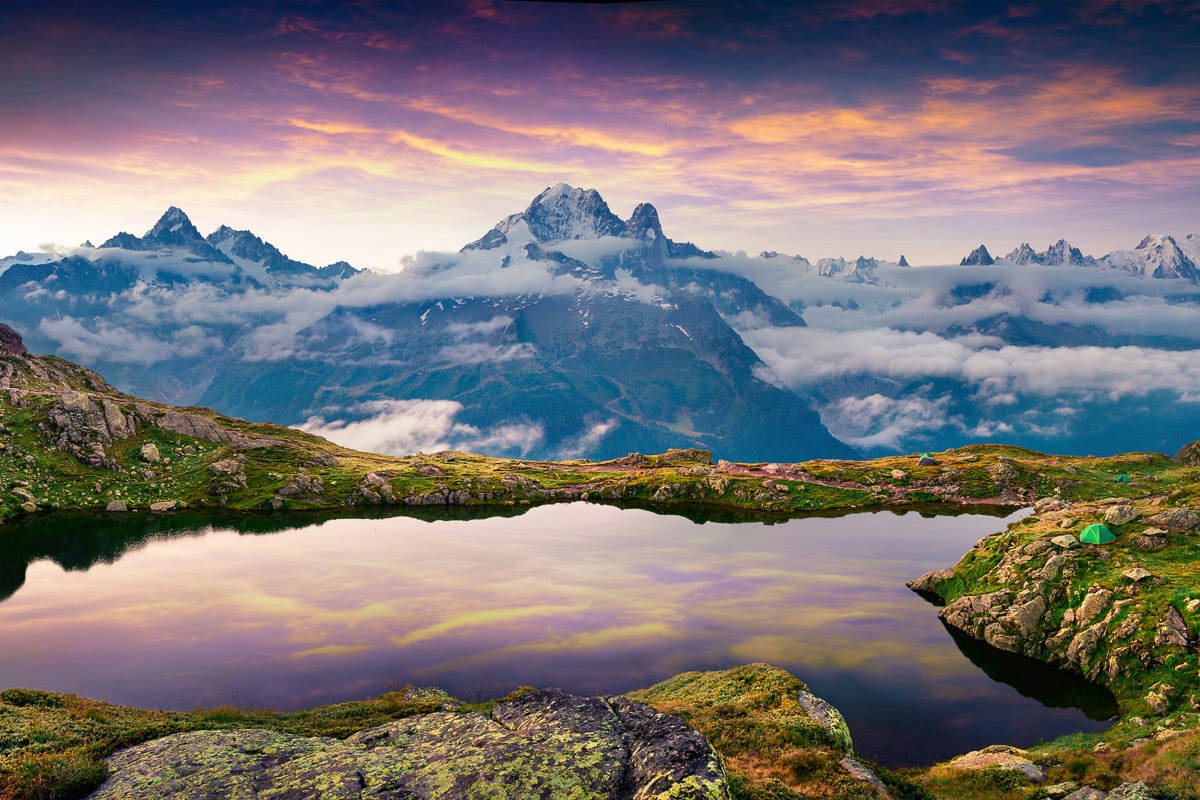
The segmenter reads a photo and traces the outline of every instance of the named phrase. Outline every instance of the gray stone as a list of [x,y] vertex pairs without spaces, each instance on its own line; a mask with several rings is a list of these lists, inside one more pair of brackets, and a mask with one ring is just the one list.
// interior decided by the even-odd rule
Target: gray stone
[[125,502],[119,499],[114,499],[109,501],[106,507],[106,511],[111,512],[127,512],[128,508]]
[[952,569],[947,568],[928,572],[917,578],[906,582],[906,586],[914,591],[930,594],[936,594],[938,587],[955,576]]
[[263,730],[209,731],[176,734],[120,751],[106,759],[111,775],[91,796],[93,800],[186,798],[204,800],[233,797],[407,798],[411,800],[504,797],[550,800],[554,798],[665,800],[728,800],[729,792],[719,759],[703,736],[678,719],[622,698],[574,697],[557,690],[540,690],[500,704],[489,714],[439,712],[403,719],[354,734],[347,739],[309,738]]
[[1069,549],[1078,547],[1080,544],[1078,540],[1074,535],[1068,534],[1056,536],[1049,540],[1057,546],[1064,549]]
[[1125,578],[1133,582],[1138,582],[1146,579],[1152,577],[1152,573],[1141,567],[1134,567],[1123,571],[1122,574]]
[[886,785],[869,769],[855,758],[851,756],[847,756],[839,762],[843,769],[854,779],[867,784],[873,788],[878,796],[885,798],[891,798]]
[[1044,787],[1043,790],[1050,800],[1061,800],[1079,788],[1078,784],[1074,782],[1065,782]]
[[1110,791],[1108,795],[1108,800],[1154,800],[1155,796],[1144,782],[1139,781],[1132,783],[1126,783],[1119,786]]
[[1066,796],[1065,800],[1107,800],[1108,794],[1101,790],[1088,786],[1084,786]]
[[1160,513],[1150,519],[1153,524],[1170,532],[1181,532],[1188,531],[1200,525],[1200,515],[1189,509],[1171,509]]
[[968,770],[997,769],[1021,772],[1032,782],[1041,784],[1047,777],[1044,769],[1030,760],[1028,752],[1005,745],[993,745],[978,751],[973,751],[950,761],[948,765],[954,768]]
[[1104,518],[1105,523],[1112,525],[1122,525],[1137,519],[1140,515],[1140,511],[1132,505],[1117,505],[1109,508],[1105,511]]
[[146,443],[141,446],[139,453],[141,459],[149,463],[159,463],[162,459],[159,449],[154,443]]
[[165,512],[175,510],[178,504],[176,500],[168,500],[155,502],[150,504],[150,510],[153,512]]

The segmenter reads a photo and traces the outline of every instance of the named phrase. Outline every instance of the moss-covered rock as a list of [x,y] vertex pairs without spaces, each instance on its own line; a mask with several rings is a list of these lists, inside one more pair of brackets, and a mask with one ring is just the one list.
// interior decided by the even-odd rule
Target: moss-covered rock
[[490,713],[436,712],[387,723],[340,740],[259,729],[178,733],[117,752],[106,761],[112,776],[90,796],[96,800],[247,797],[268,798],[500,798],[682,800],[727,800],[729,792],[719,759],[702,735],[680,720],[623,698],[574,697],[557,690],[540,690],[498,704]]

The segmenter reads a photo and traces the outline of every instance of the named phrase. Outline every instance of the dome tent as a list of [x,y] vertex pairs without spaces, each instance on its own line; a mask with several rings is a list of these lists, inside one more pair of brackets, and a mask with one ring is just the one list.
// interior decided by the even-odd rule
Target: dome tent
[[917,466],[937,466],[941,463],[935,459],[930,453],[926,452],[921,455]]
[[1115,537],[1106,525],[1099,523],[1094,523],[1087,526],[1080,535],[1080,541],[1093,544],[1104,544],[1115,541]]

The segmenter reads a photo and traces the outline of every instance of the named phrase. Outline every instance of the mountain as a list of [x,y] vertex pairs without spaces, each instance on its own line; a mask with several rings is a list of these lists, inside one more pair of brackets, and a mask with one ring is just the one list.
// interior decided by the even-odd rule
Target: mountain
[[[383,428],[379,410],[402,401],[447,401],[457,404],[449,434],[466,447],[525,455],[611,457],[632,451],[697,446],[711,449],[721,457],[778,460],[850,453],[849,449],[829,435],[806,400],[763,379],[764,365],[728,322],[744,314],[785,327],[803,327],[799,315],[743,277],[669,263],[674,258],[714,258],[690,243],[677,243],[665,236],[655,207],[641,203],[626,221],[615,216],[597,192],[559,184],[540,193],[525,210],[507,217],[452,258],[420,268],[428,281],[467,287],[457,279],[470,275],[473,292],[339,308],[295,334],[292,357],[232,363],[216,374],[200,401],[233,414],[319,428],[332,415]],[[511,285],[530,284],[530,291],[482,290],[483,282],[511,277]],[[365,338],[366,330],[386,332]]]
[[975,266],[980,265],[989,266],[994,264],[995,262],[985,246],[981,245],[960,261],[960,266]]
[[912,268],[866,255],[813,259],[765,251],[757,258],[711,251],[668,237],[657,208],[644,202],[622,217],[596,191],[557,184],[456,251],[406,257],[399,273],[360,272],[342,261],[322,268],[299,262],[249,230],[225,224],[203,237],[181,209],[172,206],[142,237],[120,232],[101,244],[0,258],[0,315],[20,325],[31,351],[56,352],[100,370],[121,389],[172,404],[204,403],[223,413],[301,427],[359,448],[399,453],[454,448],[506,456],[602,458],[675,447],[702,447],[725,459],[782,461],[849,454],[848,443],[874,453],[942,449],[984,439],[1061,452],[1171,451],[1196,436],[1194,421],[1200,375],[1190,354],[1200,350],[1199,236],[1150,235],[1135,248],[1095,258],[1062,239],[1039,252],[1026,242],[998,260],[981,245],[963,264]]
[[1117,250],[1098,258],[1083,253],[1063,239],[1039,253],[1025,242],[1000,259],[993,260],[983,245],[961,260],[960,265],[990,264],[1064,266],[1094,267],[1126,271],[1136,275],[1162,279],[1181,279],[1200,286],[1200,267],[1196,266],[1200,254],[1200,237],[1190,233],[1185,239],[1183,247],[1173,236],[1162,234],[1147,235],[1133,250]]

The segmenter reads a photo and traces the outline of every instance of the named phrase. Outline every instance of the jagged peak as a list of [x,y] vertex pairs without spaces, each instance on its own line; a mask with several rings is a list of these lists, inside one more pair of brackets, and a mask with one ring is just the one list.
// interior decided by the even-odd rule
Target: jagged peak
[[143,238],[150,239],[159,239],[166,236],[184,241],[204,239],[181,208],[171,205],[153,227],[147,232]]
[[1172,236],[1167,234],[1149,234],[1137,245],[1136,250],[1142,250],[1149,249],[1153,247],[1162,247],[1168,245],[1178,249],[1178,244]]
[[641,203],[634,210],[629,219],[625,224],[627,234],[632,236],[645,238],[648,231],[653,231],[655,238],[663,237],[663,232],[659,216],[655,207],[649,203]]
[[985,245],[983,243],[966,257],[961,260],[960,266],[977,265],[993,265],[995,261],[988,251]]
[[910,267],[910,265],[906,258],[904,254],[901,254],[897,266],[902,267]]

